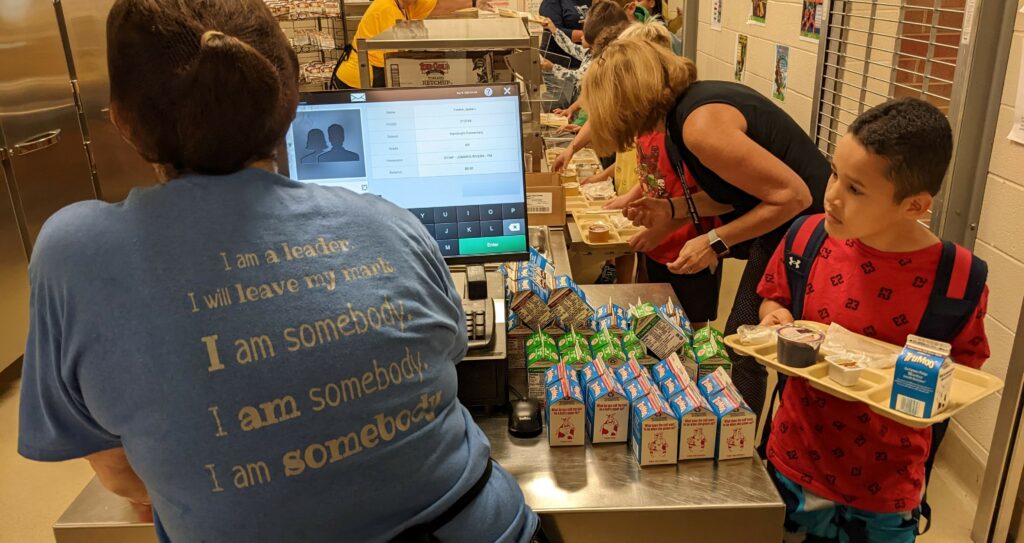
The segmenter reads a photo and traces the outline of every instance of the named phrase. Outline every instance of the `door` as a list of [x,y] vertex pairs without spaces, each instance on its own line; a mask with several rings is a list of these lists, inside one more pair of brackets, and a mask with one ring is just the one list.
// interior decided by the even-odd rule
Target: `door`
[[[27,265],[28,259],[22,234],[12,201],[10,188],[4,166],[4,162],[0,159],[0,372],[23,355],[28,327],[28,305],[29,297]],[[2,132],[0,132],[0,150],[4,144]]]
[[34,241],[47,218],[62,207],[77,201],[95,198],[91,169],[88,162],[53,3],[36,0],[4,0],[0,16],[0,96],[0,125],[6,137],[9,166],[7,183],[12,186],[14,197],[13,205],[23,213],[30,243]]
[[86,130],[98,182],[98,196],[108,202],[122,201],[133,187],[155,184],[156,180],[154,169],[139,156],[120,136],[109,117],[109,76],[107,68],[106,31],[106,19],[114,0],[60,0],[56,3],[63,14],[74,74],[79,91],[81,106],[86,125]]

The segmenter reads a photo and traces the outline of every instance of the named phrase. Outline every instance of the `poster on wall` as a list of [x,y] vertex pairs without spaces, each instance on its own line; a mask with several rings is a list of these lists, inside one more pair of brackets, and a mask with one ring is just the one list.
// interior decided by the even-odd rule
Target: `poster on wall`
[[817,43],[820,39],[824,7],[823,0],[802,0],[803,7],[801,13],[800,36],[802,40]]
[[[1013,120],[1013,125],[1011,131],[1007,137],[1013,142],[1024,145],[1024,55],[1023,53],[1020,60],[1021,66],[1018,83]],[[1024,7],[1021,11],[1024,12]]]
[[748,46],[749,39],[747,35],[739,34],[737,36],[735,59],[734,77],[737,82],[742,82],[744,78]]
[[788,72],[789,46],[776,45],[776,57],[773,81],[773,97],[778,100],[784,102],[788,84]]
[[722,28],[722,8],[723,0],[712,0],[711,23],[711,28],[720,31]]
[[750,24],[764,26],[766,21],[767,7],[767,0],[751,0],[751,10],[748,22]]

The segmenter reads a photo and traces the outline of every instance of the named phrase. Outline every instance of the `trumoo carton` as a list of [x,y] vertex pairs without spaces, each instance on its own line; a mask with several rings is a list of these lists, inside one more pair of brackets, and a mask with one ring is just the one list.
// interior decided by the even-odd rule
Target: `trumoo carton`
[[684,332],[655,306],[649,302],[636,307],[632,325],[632,329],[636,335],[655,356],[660,359],[667,358],[671,353],[676,352],[690,341]]
[[717,427],[718,437],[715,454],[716,460],[724,460],[749,457],[753,455],[756,430],[756,416],[752,410],[730,387],[707,400],[717,418]]
[[621,386],[610,374],[605,373],[585,385],[586,391],[586,423],[587,433],[592,443],[623,443],[627,441],[629,414],[629,401],[625,396]]
[[718,419],[705,398],[698,393],[694,388],[687,388],[681,393],[671,397],[668,401],[680,424],[680,429],[678,449],[678,457],[679,461],[714,458],[718,432]]
[[674,464],[678,462],[678,443],[679,421],[668,404],[659,393],[655,392],[632,404],[630,428],[630,445],[638,464],[642,467],[654,465]]
[[548,437],[549,447],[585,445],[585,406],[583,401],[581,387],[572,373],[567,373],[565,379],[556,380],[547,387],[546,405],[548,429]]
[[903,350],[897,359],[890,402],[891,408],[915,417],[930,418],[942,412],[947,406],[953,379],[954,363],[949,357],[951,350],[950,344],[910,335]]

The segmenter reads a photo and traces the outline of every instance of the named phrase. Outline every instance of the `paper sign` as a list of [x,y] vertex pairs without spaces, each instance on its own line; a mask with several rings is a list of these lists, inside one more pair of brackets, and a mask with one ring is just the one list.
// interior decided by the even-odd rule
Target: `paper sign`
[[712,0],[711,29],[720,31],[722,28],[722,18],[723,0]]
[[776,45],[776,58],[773,82],[773,97],[778,100],[784,102],[788,83],[788,70],[789,46]]
[[817,43],[820,39],[822,22],[824,15],[824,7],[823,0],[803,0],[802,4],[800,30],[800,35],[802,40]]
[[767,8],[768,0],[750,0],[751,4],[751,10],[748,22],[750,24],[764,26],[766,21]]
[[745,66],[747,55],[748,43],[749,39],[747,35],[738,34],[737,39],[735,59],[734,70],[734,77],[737,82],[743,82],[745,71]]
[[1013,121],[1013,126],[1008,136],[1010,140],[1020,144],[1024,144],[1024,54],[1022,54],[1020,61],[1021,65],[1019,74]]

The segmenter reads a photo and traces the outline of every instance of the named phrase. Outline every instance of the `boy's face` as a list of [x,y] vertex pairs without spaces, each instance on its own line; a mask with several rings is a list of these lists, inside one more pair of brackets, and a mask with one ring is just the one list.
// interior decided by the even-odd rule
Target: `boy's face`
[[885,158],[872,153],[850,134],[846,134],[839,142],[833,157],[832,172],[825,195],[826,230],[830,236],[839,239],[870,239],[878,234],[891,232],[892,228],[902,226],[908,221],[915,221],[925,217],[933,199],[928,193],[912,195],[899,202],[895,201],[896,186],[887,175],[889,164]]

